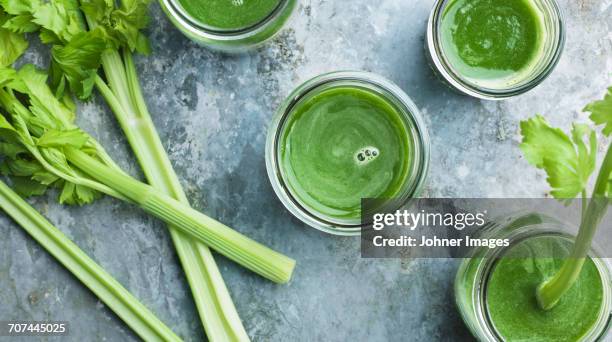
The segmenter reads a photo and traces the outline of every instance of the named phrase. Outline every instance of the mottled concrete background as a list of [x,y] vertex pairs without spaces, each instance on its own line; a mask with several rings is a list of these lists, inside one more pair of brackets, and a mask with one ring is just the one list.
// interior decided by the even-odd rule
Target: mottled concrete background
[[[432,138],[431,171],[424,195],[471,197],[546,196],[545,178],[519,156],[517,122],[536,113],[544,113],[553,124],[567,127],[571,121],[587,118],[580,111],[584,104],[603,95],[604,89],[612,83],[612,0],[562,0],[568,31],[566,50],[558,67],[545,83],[524,96],[504,102],[486,102],[454,94],[439,83],[429,69],[422,51],[426,20],[433,1],[383,0],[303,0],[292,23],[275,41],[246,55],[228,56],[211,52],[184,38],[166,19],[157,4],[152,5],[153,20],[150,32],[154,55],[136,59],[145,94],[162,139],[194,207],[299,260],[295,276],[289,285],[277,287],[221,258],[217,258],[248,332],[257,341],[340,341],[457,340],[470,338],[453,305],[452,282],[457,262],[452,260],[360,260],[358,239],[329,236],[303,225],[284,209],[269,186],[264,166],[264,144],[267,125],[279,102],[298,84],[319,73],[342,69],[358,69],[376,72],[394,81],[409,94],[422,111]],[[82,208],[62,208],[50,197],[32,200],[33,204],[186,340],[202,340],[204,336],[184,278],[165,226],[133,208],[108,198]],[[0,214],[0,320],[70,320],[72,332],[68,340],[137,340],[121,321],[9,219]],[[101,141],[127,171],[140,177],[140,172],[114,119],[100,98],[81,107],[79,123]],[[36,52],[27,57],[40,65],[47,61]],[[35,43],[37,52],[45,50]]]

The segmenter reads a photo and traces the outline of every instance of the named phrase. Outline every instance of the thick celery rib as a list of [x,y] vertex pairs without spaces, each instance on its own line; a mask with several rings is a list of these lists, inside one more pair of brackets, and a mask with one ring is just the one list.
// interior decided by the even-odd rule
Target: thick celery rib
[[536,292],[537,301],[540,307],[545,310],[550,310],[558,303],[561,298],[575,283],[579,276],[592,244],[593,239],[597,228],[602,219],[606,214],[610,201],[607,194],[610,178],[612,171],[612,143],[608,149],[595,184],[593,195],[586,208],[581,221],[578,235],[569,258],[565,260],[561,268],[554,277],[542,283],[538,288]]
[[221,254],[268,279],[278,283],[285,283],[290,280],[295,264],[294,260],[263,245],[249,238],[213,219],[170,197],[161,193],[150,185],[142,183],[105,165],[82,151],[72,148],[65,148],[64,152],[69,162],[96,180],[112,188],[121,193],[146,211],[208,246]]
[[[96,86],[105,98],[119,122],[134,152],[149,183],[165,193],[188,205],[187,199],[160,141],[142,97],[130,53],[126,52],[128,66],[124,67],[121,56],[115,49],[102,54],[102,67],[110,87],[98,77],[95,81]],[[210,341],[249,341],[248,337],[229,293],[211,253],[205,245],[192,241],[170,226],[170,233],[187,278],[203,325]],[[88,18],[84,18],[92,28],[96,26]],[[129,83],[126,68],[130,72]],[[81,25],[85,28],[85,21]]]
[[[103,67],[112,87],[118,91],[122,91],[129,87],[129,99],[124,94],[118,97],[100,78],[96,78],[96,86],[105,98],[119,122],[139,162],[147,179],[151,185],[187,205],[189,204],[187,198],[173,169],[156,131],[143,98],[130,52],[125,53],[125,70],[117,51],[106,53],[103,62]],[[219,270],[209,249],[204,244],[193,241],[174,227],[170,226],[170,232],[192,292],[193,297],[209,341],[250,341]]]
[[15,193],[4,183],[0,180],[0,207],[52,255],[71,272],[96,295],[145,341],[182,341],[171,330],[100,266],[91,259],[76,245],[19,196]]

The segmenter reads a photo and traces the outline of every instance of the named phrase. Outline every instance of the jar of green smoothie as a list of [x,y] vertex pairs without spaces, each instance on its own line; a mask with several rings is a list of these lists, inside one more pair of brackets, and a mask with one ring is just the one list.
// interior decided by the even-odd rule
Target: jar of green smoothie
[[568,227],[549,217],[538,214],[521,214],[497,220],[483,229],[482,238],[509,238],[510,246],[503,249],[491,249],[484,247],[475,250],[461,263],[455,282],[455,292],[456,302],[463,319],[476,338],[482,341],[539,341],[543,342],[598,341],[607,335],[612,315],[612,282],[610,266],[593,247],[575,285],[564,295],[556,306],[547,311],[540,309],[535,296],[537,286],[554,275],[559,269],[570,252],[574,237],[568,233]]
[[189,38],[210,48],[226,52],[241,52],[255,47],[270,39],[278,33],[291,16],[299,0],[209,0],[205,1],[197,0],[160,0],[161,6],[173,24]]
[[428,23],[426,44],[427,56],[434,71],[449,85],[460,92],[472,96],[485,99],[502,99],[518,95],[530,90],[543,81],[552,71],[560,58],[565,40],[562,13],[555,0],[437,0],[431,12]]
[[299,219],[311,226],[326,232],[341,235],[355,235],[361,232],[361,199],[366,198],[393,198],[398,200],[392,202],[401,204],[418,195],[427,173],[429,160],[429,140],[424,123],[415,104],[400,88],[382,77],[367,72],[335,72],[319,76],[306,82],[293,91],[280,107],[273,119],[268,135],[266,147],[266,163],[268,174],[275,192],[288,210]]

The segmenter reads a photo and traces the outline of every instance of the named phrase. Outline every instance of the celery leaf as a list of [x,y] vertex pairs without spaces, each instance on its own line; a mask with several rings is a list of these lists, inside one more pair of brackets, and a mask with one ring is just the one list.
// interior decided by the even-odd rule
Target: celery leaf
[[609,136],[612,132],[612,87],[610,87],[607,92],[605,96],[602,100],[596,101],[586,106],[583,110],[591,113],[590,118],[595,124],[600,125],[605,125],[602,132],[604,135]]
[[26,149],[21,146],[15,144],[3,142],[0,142],[0,155],[6,156],[7,157],[13,160],[16,159],[19,154],[26,153],[27,151]]
[[2,7],[6,13],[13,15],[19,15],[26,14],[30,13],[41,5],[40,0],[0,0],[0,7]]
[[95,22],[95,27],[102,29],[107,33],[107,38],[109,42],[113,43],[114,48],[126,47],[131,51],[136,51],[143,54],[148,54],[150,51],[149,41],[141,31],[147,27],[149,20],[148,10],[149,0],[136,0],[122,1],[119,8],[116,7],[113,1],[103,0],[83,0],[81,8],[88,18]]
[[78,13],[71,8],[70,5],[60,1],[54,1],[45,3],[32,9],[33,22],[45,29],[45,34],[49,37],[53,37],[53,39],[46,38],[42,40],[68,42],[76,35],[82,31],[81,20],[78,15]]
[[62,89],[65,85],[61,82],[65,80],[74,94],[81,99],[89,98],[93,89],[95,77],[100,64],[101,53],[106,49],[107,45],[105,41],[101,36],[99,30],[78,33],[65,45],[55,45],[52,49],[52,83],[55,89],[60,89],[59,95],[63,93]]
[[13,17],[7,20],[1,27],[13,32],[19,34],[35,32],[39,29],[39,26],[32,21],[33,17],[29,14],[21,14]]
[[40,147],[61,147],[68,146],[76,148],[80,148],[84,146],[87,142],[89,138],[84,132],[79,129],[74,129],[70,130],[61,131],[55,130],[48,130],[38,139],[37,144]]
[[[553,189],[551,193],[553,197],[569,202],[586,188],[590,175],[594,172],[597,144],[595,132],[590,129],[585,125],[573,125],[571,138],[560,129],[552,128],[542,116],[537,116],[521,123],[521,132],[523,139],[520,147],[529,163],[547,172],[547,180]],[[588,137],[588,145],[584,141],[584,137]]]
[[48,188],[48,187],[28,177],[11,177],[11,178],[15,192],[16,192],[23,197],[38,196],[44,194]]
[[10,19],[10,16],[4,12],[0,10],[0,67],[10,66],[25,52],[28,47],[28,43],[23,36],[24,35],[12,31],[4,26]]
[[[45,121],[50,128],[57,128],[57,125],[68,125],[75,121],[75,113],[61,103],[56,97],[47,84],[47,74],[37,69],[34,65],[29,64],[22,67],[17,73],[18,79],[14,83],[10,85],[13,89],[25,94],[29,96],[30,109],[35,116],[40,119]],[[58,124],[53,125],[54,121]]]

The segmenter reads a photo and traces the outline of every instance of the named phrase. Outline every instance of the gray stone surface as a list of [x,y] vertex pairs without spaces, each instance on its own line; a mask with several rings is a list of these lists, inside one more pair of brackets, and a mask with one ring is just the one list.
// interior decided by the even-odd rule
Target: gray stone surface
[[[541,197],[548,191],[543,174],[532,169],[519,155],[517,121],[542,112],[555,124],[567,127],[572,120],[587,118],[579,110],[592,99],[599,98],[612,82],[612,0],[562,0],[568,31],[566,50],[558,67],[545,83],[522,97],[502,102],[488,102],[457,95],[440,84],[427,66],[422,50],[426,19],[433,1],[384,0],[376,1],[360,0],[344,1],[304,0],[291,24],[275,41],[246,55],[228,56],[209,51],[184,38],[165,18],[157,4],[152,5],[153,19],[150,32],[154,55],[136,59],[146,98],[162,139],[194,207],[298,260],[295,276],[289,285],[276,286],[219,257],[219,263],[248,332],[257,341],[310,341],[457,340],[470,338],[453,305],[452,284],[457,260],[361,260],[358,239],[329,236],[303,225],[288,213],[274,195],[264,169],[264,144],[267,125],[278,103],[301,82],[320,73],[341,69],[356,69],[376,72],[394,81],[409,94],[422,111],[432,136],[431,170],[424,194],[428,196],[495,197]],[[50,197],[34,199],[32,203],[120,281],[181,336],[191,341],[205,338],[165,225],[129,206],[108,198],[83,208],[62,208]],[[0,214],[0,319],[53,319],[72,322],[70,340],[120,341],[137,339],[121,321],[9,219]],[[113,117],[100,98],[81,107],[79,123],[100,140],[114,158],[131,173],[140,177],[139,169]],[[28,58],[44,66],[43,47],[38,45]]]

